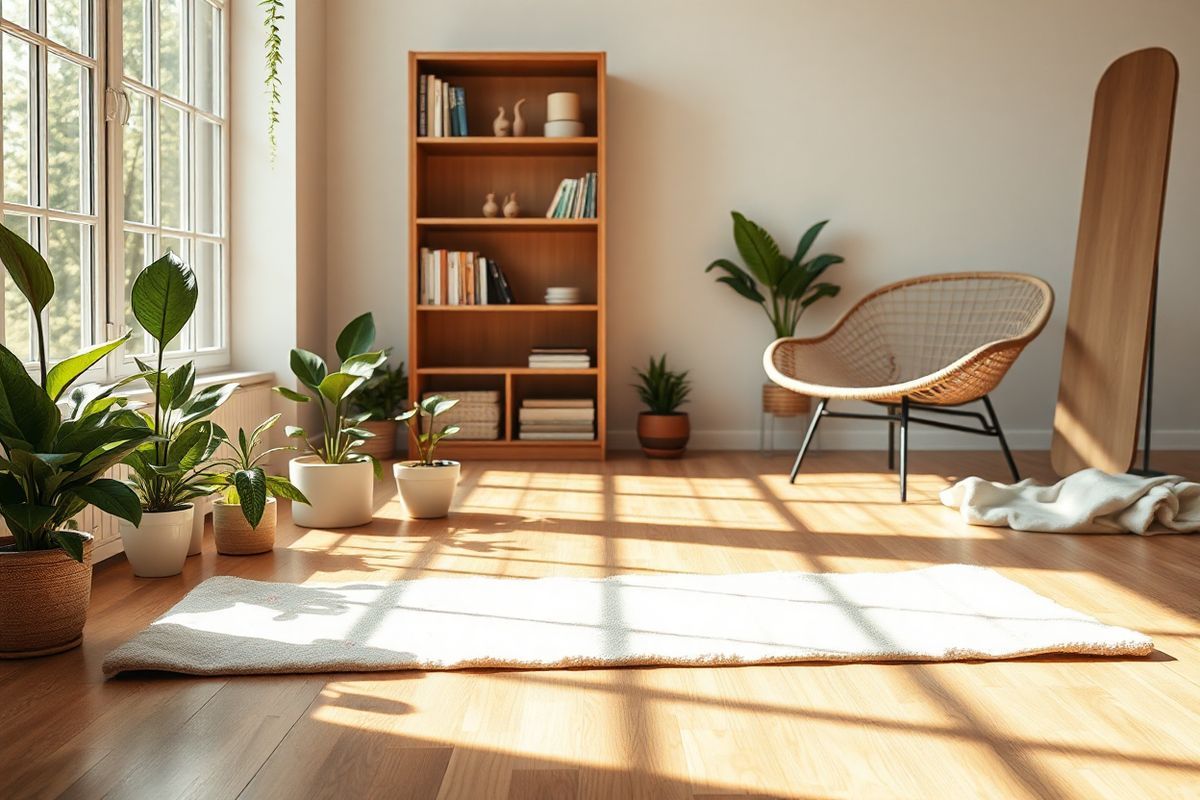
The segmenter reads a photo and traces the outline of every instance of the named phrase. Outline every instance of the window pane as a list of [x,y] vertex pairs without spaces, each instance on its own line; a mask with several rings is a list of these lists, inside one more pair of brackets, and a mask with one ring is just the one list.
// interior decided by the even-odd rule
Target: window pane
[[47,71],[48,80],[47,95],[48,105],[47,156],[49,205],[53,208],[83,213],[91,213],[91,129],[90,120],[91,70],[51,53],[48,57]]
[[131,304],[131,293],[134,280],[144,267],[148,265],[148,236],[141,233],[127,231],[124,235],[124,307],[126,311],[126,327],[134,333],[127,348],[127,354],[136,355],[151,352],[151,343],[144,329],[138,322],[132,311]]
[[20,26],[29,29],[29,25],[30,15],[29,0],[3,0],[0,3],[0,14],[6,19]]
[[166,227],[182,229],[187,227],[187,185],[186,181],[188,160],[187,147],[187,112],[164,103],[160,107],[160,130],[159,153],[161,166],[160,189],[160,224]]
[[122,34],[123,66],[124,74],[145,84],[150,82],[149,70],[150,60],[147,56],[147,50],[149,39],[147,35],[148,23],[148,9],[144,0],[122,0]]
[[48,38],[66,46],[77,53],[91,55],[90,12],[91,0],[48,0],[46,9]]
[[207,111],[220,114],[222,101],[222,87],[221,72],[223,60],[222,53],[222,30],[221,11],[203,0],[196,0],[195,64],[196,74],[196,94],[195,105]]
[[[11,279],[6,279],[5,284],[5,318],[4,343],[21,361],[32,361],[35,357],[32,350],[30,308],[28,302]],[[30,242],[36,243],[36,237],[32,229],[33,220],[30,216],[8,212],[4,214],[4,225]]]
[[221,127],[203,119],[196,118],[196,156],[194,173],[196,182],[196,230],[206,233],[220,233],[222,208],[221,190],[222,178]]
[[[176,255],[190,267],[195,267],[191,262],[187,241],[173,236],[162,236],[156,257],[160,257],[170,251]],[[188,349],[187,343],[190,338],[190,329],[195,324],[193,320],[167,345],[166,352],[176,352]]]
[[184,31],[184,0],[158,0],[159,18],[159,65],[158,88],[165,93],[182,100],[187,99],[183,89],[186,85]]
[[150,129],[151,97],[126,88],[130,101],[130,117],[123,130],[124,192],[125,220],[149,223],[149,183],[151,171],[147,162],[151,152],[149,137]]
[[197,255],[193,268],[196,273],[199,290],[199,295],[194,321],[196,345],[197,349],[221,347],[221,309],[223,302],[223,279],[221,261],[221,245],[202,241],[197,243]]
[[4,33],[3,38],[3,106],[2,110],[4,195],[5,200],[30,205],[36,204],[33,183],[37,168],[33,158],[34,122],[35,116],[32,112],[32,95],[31,72],[32,48],[23,41]]
[[47,259],[55,280],[55,296],[47,308],[47,347],[50,360],[58,360],[77,352],[84,346],[83,331],[85,284],[90,283],[92,243],[92,225],[50,219],[48,226],[48,246]]

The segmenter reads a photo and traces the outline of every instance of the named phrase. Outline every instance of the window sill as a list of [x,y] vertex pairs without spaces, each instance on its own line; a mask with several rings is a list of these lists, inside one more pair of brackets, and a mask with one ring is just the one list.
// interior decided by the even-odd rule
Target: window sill
[[[274,372],[265,371],[242,371],[216,370],[198,374],[195,383],[197,389],[221,383],[233,382],[238,383],[240,387],[254,386],[273,383],[275,379]],[[150,389],[145,387],[125,391],[118,393],[123,396],[136,399],[149,398],[152,393]]]

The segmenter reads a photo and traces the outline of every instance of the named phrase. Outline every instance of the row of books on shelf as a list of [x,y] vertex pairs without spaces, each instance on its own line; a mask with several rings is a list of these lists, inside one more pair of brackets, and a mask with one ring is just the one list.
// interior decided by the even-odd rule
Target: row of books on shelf
[[478,252],[420,248],[420,275],[419,302],[423,305],[495,305],[514,304],[514,298],[511,288],[503,271],[495,260],[483,257]]
[[459,136],[468,136],[465,89],[452,85],[432,75],[423,75],[418,82],[418,135],[436,137]]
[[545,214],[546,218],[563,219],[595,218],[597,214],[596,197],[597,173],[591,172],[580,178],[567,178],[561,182]]
[[576,368],[585,369],[591,367],[591,359],[589,351],[585,348],[557,347],[535,347],[530,350],[528,361],[529,368],[556,369],[569,369]]
[[518,440],[595,440],[595,406],[592,398],[525,398],[518,412]]

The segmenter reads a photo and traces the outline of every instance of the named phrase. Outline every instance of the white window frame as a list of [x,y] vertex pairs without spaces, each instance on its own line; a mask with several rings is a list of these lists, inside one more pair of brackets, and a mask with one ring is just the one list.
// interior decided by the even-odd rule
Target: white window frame
[[[163,361],[172,365],[192,360],[199,371],[214,371],[231,365],[230,280],[230,0],[186,0],[185,57],[189,93],[195,101],[195,56],[191,38],[198,4],[206,3],[221,10],[221,114],[213,114],[124,75],[122,39],[122,0],[94,0],[92,7],[92,56],[82,56],[44,36],[0,18],[0,29],[39,48],[34,90],[37,104],[38,186],[43,195],[34,199],[38,206],[6,202],[0,191],[0,215],[8,211],[38,219],[38,249],[45,254],[50,219],[93,225],[91,272],[84,277],[81,335],[83,348],[124,334],[126,313],[124,298],[124,233],[127,228],[159,236],[180,236],[193,241],[192,259],[198,242],[212,242],[221,248],[218,324],[220,347],[169,352]],[[153,98],[154,144],[158,147],[159,98],[193,115],[188,134],[188,177],[190,212],[194,213],[197,182],[194,175],[196,119],[203,118],[220,125],[221,168],[220,235],[162,228],[158,209],[159,175],[153,175],[154,196],[145,200],[153,208],[152,225],[124,221],[122,91],[127,83]],[[91,214],[52,210],[48,207],[46,119],[45,101],[48,52],[92,69],[91,117],[94,148],[91,155]],[[125,347],[83,375],[84,380],[107,381],[135,372],[132,356],[136,348]],[[150,1],[154,23],[146,34],[153,40],[149,48],[154,75],[158,75],[158,2]],[[47,0],[35,0],[31,11],[45,32]],[[9,277],[0,270],[0,300]],[[36,356],[26,364],[33,372],[39,368]],[[4,333],[5,315],[0,312],[0,341]],[[147,253],[147,264],[163,254]],[[3,159],[0,159],[0,187],[3,183]]]

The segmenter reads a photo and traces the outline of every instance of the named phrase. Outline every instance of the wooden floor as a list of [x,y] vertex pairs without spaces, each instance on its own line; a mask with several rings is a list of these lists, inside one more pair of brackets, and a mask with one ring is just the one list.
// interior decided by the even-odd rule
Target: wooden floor
[[[1199,797],[1200,774],[1200,538],[1026,534],[967,526],[935,500],[947,480],[971,474],[1005,476],[996,453],[918,453],[907,506],[898,505],[896,484],[877,453],[815,453],[795,486],[785,480],[789,458],[743,453],[696,454],[680,462],[650,462],[628,453],[601,464],[468,464],[455,513],[446,521],[406,522],[388,484],[377,487],[378,519],[365,528],[331,532],[295,529],[283,518],[277,551],[261,557],[217,557],[210,539],[178,578],[134,579],[121,556],[98,566],[84,648],[63,655],[0,666],[0,797],[101,798],[664,798],[785,797],[908,798]],[[214,573],[287,581],[343,581],[366,577],[603,575],[626,572],[879,571],[954,562],[988,566],[1059,602],[1153,636],[1158,650],[1145,660],[1049,658],[994,663],[808,665],[721,668],[360,674],[201,679],[169,676],[101,680],[103,655],[170,607],[186,591]],[[1163,453],[1157,466],[1197,477],[1200,455]],[[1020,454],[1022,467],[1047,478],[1045,454]]]

